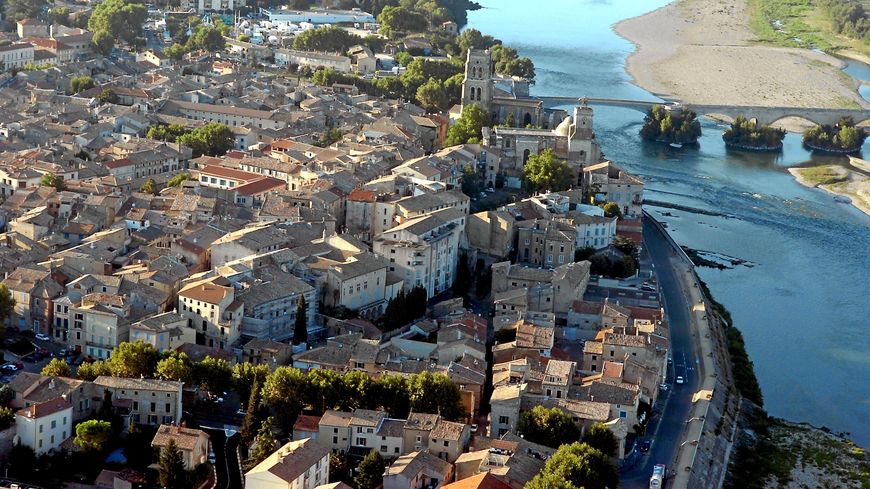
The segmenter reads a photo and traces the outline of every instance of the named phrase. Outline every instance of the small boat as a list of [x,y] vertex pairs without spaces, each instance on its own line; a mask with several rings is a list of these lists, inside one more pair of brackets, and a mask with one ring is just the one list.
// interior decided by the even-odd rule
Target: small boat
[[669,143],[670,147],[675,148],[682,148],[683,145],[680,143]]

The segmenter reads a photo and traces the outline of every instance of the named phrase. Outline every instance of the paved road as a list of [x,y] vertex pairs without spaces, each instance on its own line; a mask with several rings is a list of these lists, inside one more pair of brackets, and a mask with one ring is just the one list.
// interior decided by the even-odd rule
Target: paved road
[[644,220],[644,232],[645,248],[649,253],[657,273],[662,297],[671,331],[673,370],[669,375],[672,382],[675,375],[683,375],[687,382],[682,385],[672,384],[673,389],[666,404],[657,433],[648,433],[648,437],[654,437],[651,449],[634,467],[621,474],[620,488],[647,488],[654,464],[663,463],[672,468],[677,449],[682,440],[682,433],[691,405],[691,398],[698,386],[699,377],[697,373],[696,348],[689,326],[688,303],[677,279],[670,260],[675,257],[674,250],[654,226]]
[[208,433],[215,456],[215,462],[216,482],[215,489],[242,489],[241,474],[239,461],[237,455],[237,448],[239,444],[240,437],[236,432],[228,437],[223,429],[202,427],[202,429]]

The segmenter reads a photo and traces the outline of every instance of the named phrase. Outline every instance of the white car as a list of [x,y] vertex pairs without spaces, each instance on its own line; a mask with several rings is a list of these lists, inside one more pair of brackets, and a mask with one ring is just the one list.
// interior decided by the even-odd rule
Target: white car
[[684,384],[684,380],[683,376],[676,376],[676,384]]
[[42,341],[49,341],[50,339],[51,338],[47,335],[42,333],[37,333],[35,336],[36,339]]

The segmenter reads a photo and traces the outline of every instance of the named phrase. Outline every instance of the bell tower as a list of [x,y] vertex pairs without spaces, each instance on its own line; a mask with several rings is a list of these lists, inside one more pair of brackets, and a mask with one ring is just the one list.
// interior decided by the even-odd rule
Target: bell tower
[[479,104],[486,113],[490,113],[491,96],[492,86],[492,62],[490,50],[479,50],[469,49],[465,66],[465,76],[462,89],[462,103],[463,107],[475,103]]

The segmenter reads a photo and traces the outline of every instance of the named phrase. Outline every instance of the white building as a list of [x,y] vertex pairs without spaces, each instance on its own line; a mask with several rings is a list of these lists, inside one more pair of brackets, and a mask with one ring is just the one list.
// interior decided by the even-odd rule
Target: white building
[[315,69],[321,67],[328,68],[332,68],[340,72],[350,72],[352,69],[351,59],[345,56],[334,54],[323,53],[284,49],[277,49],[275,52],[275,63],[280,66],[284,66],[289,64],[301,66],[307,66]]
[[328,483],[330,450],[308,437],[302,440],[289,442],[268,457],[245,474],[245,489],[312,489]]
[[226,278],[220,276],[209,279],[193,282],[184,286],[178,294],[178,309],[180,314],[191,321],[191,325],[196,331],[204,336],[204,341],[206,346],[224,349],[230,348],[238,339],[241,333],[241,323],[244,312],[244,304],[235,298],[235,289]]
[[459,254],[459,247],[464,238],[466,214],[457,208],[447,208],[417,218],[411,219],[380,234],[373,242],[373,250],[389,260],[390,271],[395,272],[403,279],[405,289],[410,290],[417,286],[425,288],[430,298],[450,288],[455,278]]
[[22,445],[30,447],[39,455],[52,451],[60,447],[61,443],[72,435],[72,406],[63,396],[54,399],[33,405],[20,410],[16,414],[16,436]]
[[13,43],[4,46],[0,46],[0,62],[2,62],[2,69],[7,71],[13,68],[20,68],[34,61],[34,45],[27,43]]
[[268,18],[269,22],[294,23],[327,24],[350,23],[372,23],[376,22],[375,17],[371,14],[358,9],[348,10],[326,9],[320,9],[316,8],[304,11],[279,9],[271,9],[261,8],[260,13]]

